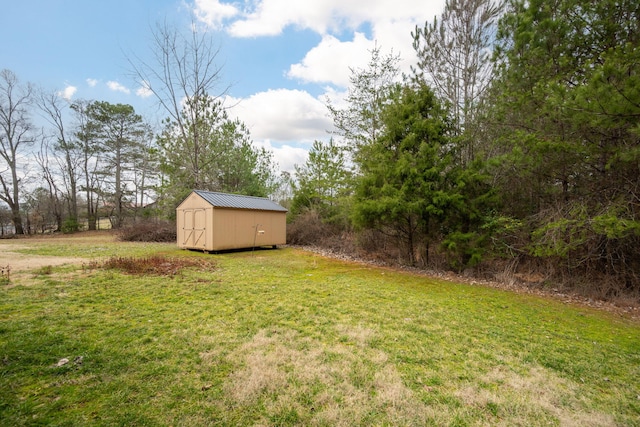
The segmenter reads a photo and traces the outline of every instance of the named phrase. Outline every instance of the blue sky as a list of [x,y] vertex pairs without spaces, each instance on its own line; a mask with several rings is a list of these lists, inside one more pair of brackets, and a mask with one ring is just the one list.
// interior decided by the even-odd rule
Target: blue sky
[[282,170],[292,170],[295,163],[303,163],[314,139],[326,140],[331,124],[326,108],[326,96],[338,105],[347,88],[350,67],[358,69],[365,66],[370,58],[370,51],[377,42],[383,53],[393,52],[402,56],[401,68],[407,71],[415,56],[411,44],[410,31],[441,12],[445,0],[108,0],[3,0],[0,14],[0,69],[9,68],[23,82],[30,82],[49,91],[58,91],[69,99],[103,100],[114,103],[128,103],[152,121],[159,119],[152,97],[145,97],[131,78],[127,57],[146,57],[150,54],[152,29],[159,22],[165,21],[187,32],[192,19],[209,32],[220,45],[219,60],[225,85],[231,85],[227,94],[232,113],[249,126],[255,143],[272,150]]

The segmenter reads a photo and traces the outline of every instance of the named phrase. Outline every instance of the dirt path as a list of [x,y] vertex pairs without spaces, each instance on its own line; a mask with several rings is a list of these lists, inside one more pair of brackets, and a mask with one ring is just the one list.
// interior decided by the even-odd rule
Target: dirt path
[[104,242],[112,242],[114,238],[113,234],[107,231],[90,231],[70,235],[58,234],[22,237],[11,239],[0,239],[0,269],[4,269],[9,266],[12,274],[19,272],[25,272],[47,266],[58,266],[66,264],[75,264],[80,265],[87,260],[79,257],[25,254],[21,252],[30,249],[36,249],[44,244],[54,242],[75,245],[89,246],[94,245],[98,245]]
[[4,269],[8,266],[12,273],[17,272],[31,270],[46,266],[57,266],[65,264],[79,264],[84,260],[81,258],[51,256],[31,255],[21,253],[16,251],[32,248],[23,242],[9,243],[3,242],[0,246],[0,268]]

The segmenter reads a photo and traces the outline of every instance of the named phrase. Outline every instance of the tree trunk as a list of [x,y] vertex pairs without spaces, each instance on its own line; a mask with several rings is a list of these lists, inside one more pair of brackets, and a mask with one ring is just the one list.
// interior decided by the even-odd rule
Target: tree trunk
[[120,146],[119,143],[116,152],[115,179],[115,220],[112,224],[112,227],[116,229],[120,229],[122,225],[122,200],[121,175],[121,155]]
[[91,195],[91,193],[88,189],[87,194],[87,217],[88,231],[92,231],[96,230],[96,222],[97,224],[96,214],[94,208],[94,204]]
[[19,209],[12,209],[13,218],[12,218],[14,226],[15,232],[15,234],[20,235],[24,234],[24,228],[23,228],[21,215]]
[[73,220],[77,222],[78,216],[77,188],[77,181],[71,160],[68,152],[66,155],[67,167],[69,170],[69,182],[70,186],[69,191],[69,198],[70,202],[69,211],[70,216]]

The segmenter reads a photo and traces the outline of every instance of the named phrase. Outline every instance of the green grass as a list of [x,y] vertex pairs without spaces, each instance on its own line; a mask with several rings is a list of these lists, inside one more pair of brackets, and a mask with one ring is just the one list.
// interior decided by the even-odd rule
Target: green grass
[[[208,255],[176,250],[174,245],[124,244],[106,241],[98,244],[111,256],[182,256],[214,260],[216,268],[188,268],[173,277],[134,276],[112,269],[72,269],[67,266],[42,269],[0,288],[0,425],[38,425],[444,425],[640,425],[640,324],[608,314],[547,299],[477,286],[462,285],[379,268],[331,260],[293,249]],[[90,257],[91,242],[39,241],[32,253]],[[70,362],[56,366],[63,357]]]

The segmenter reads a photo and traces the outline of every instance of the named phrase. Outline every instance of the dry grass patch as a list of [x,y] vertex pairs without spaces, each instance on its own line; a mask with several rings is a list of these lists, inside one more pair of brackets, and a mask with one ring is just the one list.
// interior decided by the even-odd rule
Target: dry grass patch
[[380,351],[367,346],[366,341],[374,332],[360,326],[351,330],[346,326],[342,325],[337,327],[340,336],[348,335],[354,339],[344,342],[339,342],[329,346],[290,330],[261,330],[249,341],[227,357],[237,368],[229,377],[224,387],[232,407],[248,408],[263,406],[267,416],[258,424],[287,423],[306,420],[312,425],[346,426],[381,422],[393,424],[400,423],[404,425],[423,425],[432,411],[418,400],[411,390],[404,385],[401,377],[394,365],[388,362],[388,357]]
[[348,340],[353,342],[358,346],[363,348],[367,346],[369,342],[375,335],[375,331],[369,328],[364,327],[361,325],[356,325],[354,326],[341,324],[336,327],[337,332],[339,333],[343,340]]
[[533,419],[539,420],[540,424],[554,424],[558,421],[561,426],[572,427],[593,427],[616,426],[617,424],[611,415],[585,410],[584,403],[580,397],[578,385],[569,380],[559,377],[549,370],[539,367],[534,367],[522,375],[503,367],[496,367],[473,384],[459,390],[455,393],[464,404],[482,410],[488,410],[495,415],[495,425],[526,425]]

